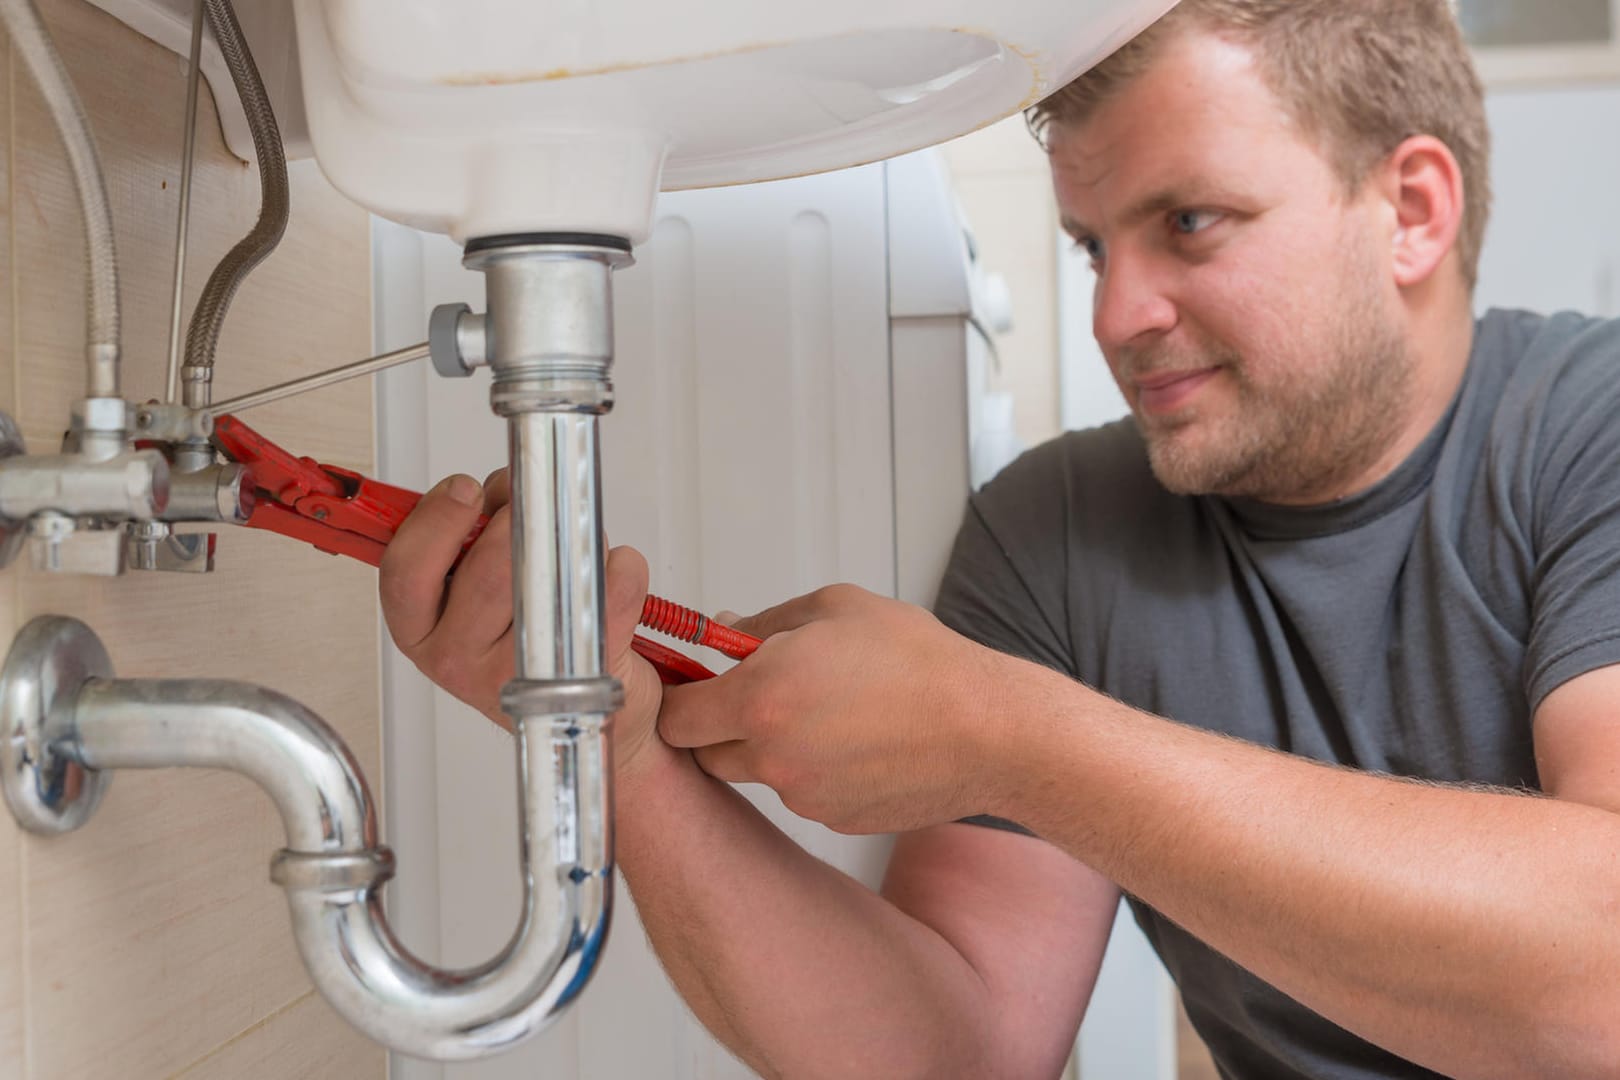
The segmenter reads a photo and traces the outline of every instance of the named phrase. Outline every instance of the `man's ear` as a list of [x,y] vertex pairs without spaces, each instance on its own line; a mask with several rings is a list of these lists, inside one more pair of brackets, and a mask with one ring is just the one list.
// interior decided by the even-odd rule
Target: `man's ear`
[[1419,285],[1430,278],[1454,249],[1462,223],[1465,205],[1464,187],[1457,159],[1443,142],[1431,135],[1407,137],[1379,166],[1378,187],[1393,209],[1392,262],[1395,283],[1403,288]]

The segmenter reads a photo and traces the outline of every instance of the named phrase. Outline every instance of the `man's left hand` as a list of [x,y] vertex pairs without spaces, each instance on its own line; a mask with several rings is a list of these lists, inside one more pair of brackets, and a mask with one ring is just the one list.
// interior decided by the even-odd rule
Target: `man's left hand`
[[658,732],[671,746],[691,748],[704,771],[727,782],[760,782],[776,790],[790,810],[844,833],[901,832],[984,812],[991,778],[985,751],[995,723],[994,706],[1008,659],[947,629],[925,610],[848,586],[831,586],[736,623],[737,628],[766,639],[755,655],[712,681],[666,689]]

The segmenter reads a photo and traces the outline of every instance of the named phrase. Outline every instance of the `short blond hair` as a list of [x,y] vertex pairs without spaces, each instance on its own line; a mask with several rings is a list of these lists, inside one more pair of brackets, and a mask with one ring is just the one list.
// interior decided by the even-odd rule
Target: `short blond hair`
[[1455,247],[1467,285],[1474,286],[1490,208],[1489,139],[1482,87],[1450,0],[1183,0],[1162,19],[1110,57],[1028,111],[1029,127],[1044,144],[1052,126],[1079,124],[1152,64],[1167,42],[1181,32],[1211,32],[1252,48],[1266,81],[1308,138],[1313,139],[1351,191],[1357,191],[1373,168],[1410,136],[1431,135],[1445,144],[1458,161],[1464,189],[1464,216]]

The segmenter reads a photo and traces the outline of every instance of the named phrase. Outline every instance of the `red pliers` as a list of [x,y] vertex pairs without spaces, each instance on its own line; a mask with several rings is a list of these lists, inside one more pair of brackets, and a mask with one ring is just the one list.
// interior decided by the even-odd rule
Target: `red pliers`
[[[247,526],[294,537],[331,554],[344,555],[378,567],[388,542],[422,497],[420,493],[388,485],[349,470],[293,455],[229,414],[215,417],[212,441],[229,459],[246,467],[256,496]],[[714,622],[691,610],[649,595],[644,606],[640,624],[686,641],[710,647],[738,660],[752,654],[761,640]],[[665,685],[677,685],[714,677],[698,660],[636,634],[632,647],[653,665]],[[481,516],[461,548],[464,555],[489,522]]]

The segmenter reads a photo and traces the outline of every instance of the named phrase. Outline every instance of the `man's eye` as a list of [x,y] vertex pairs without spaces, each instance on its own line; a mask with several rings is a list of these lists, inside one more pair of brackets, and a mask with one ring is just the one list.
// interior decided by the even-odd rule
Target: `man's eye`
[[1221,220],[1222,215],[1214,211],[1200,210],[1186,210],[1174,212],[1171,216],[1171,226],[1179,234],[1190,235],[1203,231]]
[[1101,241],[1094,237],[1082,236],[1075,239],[1075,246],[1089,257],[1093,263],[1099,263],[1103,257],[1104,251]]

